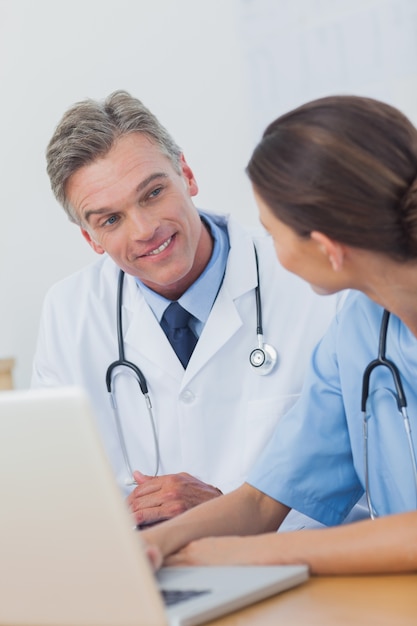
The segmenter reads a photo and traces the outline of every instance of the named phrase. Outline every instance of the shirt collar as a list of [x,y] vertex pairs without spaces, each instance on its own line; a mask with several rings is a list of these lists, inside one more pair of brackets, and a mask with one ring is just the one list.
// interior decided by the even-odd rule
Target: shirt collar
[[[210,260],[204,271],[199,277],[181,297],[178,302],[187,310],[202,324],[206,323],[224,277],[230,245],[226,222],[216,222],[214,216],[204,212],[200,212],[200,216],[209,229],[214,241],[213,250]],[[171,301],[153,291],[136,278],[137,283],[147,303],[160,323],[164,312]]]

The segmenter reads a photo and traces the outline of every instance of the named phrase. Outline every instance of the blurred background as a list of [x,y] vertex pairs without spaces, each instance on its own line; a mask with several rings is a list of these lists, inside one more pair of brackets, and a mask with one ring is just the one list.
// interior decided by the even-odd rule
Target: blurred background
[[96,257],[52,196],[45,168],[45,148],[63,112],[76,101],[89,97],[101,99],[120,87],[140,98],[159,118],[181,146],[200,186],[197,207],[233,214],[249,227],[258,225],[256,210],[244,169],[252,151],[266,125],[279,114],[313,98],[336,93],[350,93],[375,97],[397,106],[417,125],[417,2],[413,0],[189,0],[39,0],[0,0],[0,164],[1,170],[0,207],[0,358],[15,358],[14,385],[23,389],[30,384],[31,368],[43,298],[47,289],[55,282],[92,261]]

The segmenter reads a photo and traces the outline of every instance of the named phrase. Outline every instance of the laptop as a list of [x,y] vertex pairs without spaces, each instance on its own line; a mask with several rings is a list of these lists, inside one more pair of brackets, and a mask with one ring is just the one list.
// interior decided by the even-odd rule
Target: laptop
[[[307,566],[164,568],[155,576],[144,553],[140,532],[135,530],[124,499],[119,490],[99,439],[90,405],[85,393],[76,387],[68,388],[0,392],[0,591],[0,624],[27,626],[184,626],[197,625],[299,584],[308,578]],[[184,592],[187,597],[173,604],[164,604],[163,597],[178,599]]]

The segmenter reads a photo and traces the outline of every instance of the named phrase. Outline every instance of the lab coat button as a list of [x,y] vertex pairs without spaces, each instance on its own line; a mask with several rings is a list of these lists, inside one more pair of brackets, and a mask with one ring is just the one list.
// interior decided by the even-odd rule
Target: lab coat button
[[181,400],[186,403],[191,403],[194,401],[195,397],[192,391],[189,390],[185,390],[181,395]]

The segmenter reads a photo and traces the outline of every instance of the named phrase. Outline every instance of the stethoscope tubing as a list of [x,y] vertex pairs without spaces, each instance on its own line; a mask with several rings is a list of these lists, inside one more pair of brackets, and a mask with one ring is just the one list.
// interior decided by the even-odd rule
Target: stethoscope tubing
[[[160,450],[157,429],[146,379],[140,368],[130,361],[126,359],[124,347],[122,313],[124,274],[123,270],[119,270],[116,307],[118,358],[108,366],[106,373],[106,385],[115,419],[117,431],[126,468],[131,476],[125,484],[135,484],[131,465],[127,449],[126,442],[116,400],[114,383],[122,368],[127,368],[136,377],[138,384],[145,399],[152,430],[155,450],[155,465],[154,476],[158,475],[160,467]],[[258,256],[255,245],[254,248],[256,266],[257,282],[255,290],[256,312],[256,329],[258,341],[258,347],[251,352],[250,359],[251,364],[258,374],[263,375],[269,374],[275,366],[277,361],[277,354],[274,348],[263,343],[262,310]],[[254,363],[252,358],[253,354],[260,355],[259,363]]]
[[368,417],[366,408],[367,400],[369,395],[370,377],[377,367],[382,366],[387,368],[390,372],[395,386],[398,409],[402,416],[409,449],[416,492],[416,509],[417,507],[417,461],[412,439],[411,428],[407,408],[407,402],[401,379],[401,375],[397,366],[390,360],[386,358],[386,348],[389,318],[391,313],[385,309],[382,316],[379,338],[377,358],[370,362],[364,371],[362,384],[361,405],[363,424],[364,450],[365,484],[365,493],[370,516],[374,520],[378,515],[372,503],[369,472],[368,429]]
[[128,470],[130,478],[126,482],[126,484],[136,484],[133,475],[133,471],[130,462],[122,425],[117,405],[114,389],[117,376],[121,373],[116,371],[120,368],[127,368],[132,371],[144,397],[151,425],[155,451],[155,463],[154,476],[157,476],[160,468],[160,454],[158,434],[151,401],[149,394],[147,382],[145,377],[140,369],[135,364],[130,361],[126,360],[125,355],[123,337],[122,310],[124,273],[121,269],[119,272],[117,294],[117,329],[118,351],[118,359],[110,364],[106,372],[106,385],[110,398],[111,404],[114,414],[117,430],[125,465]]

